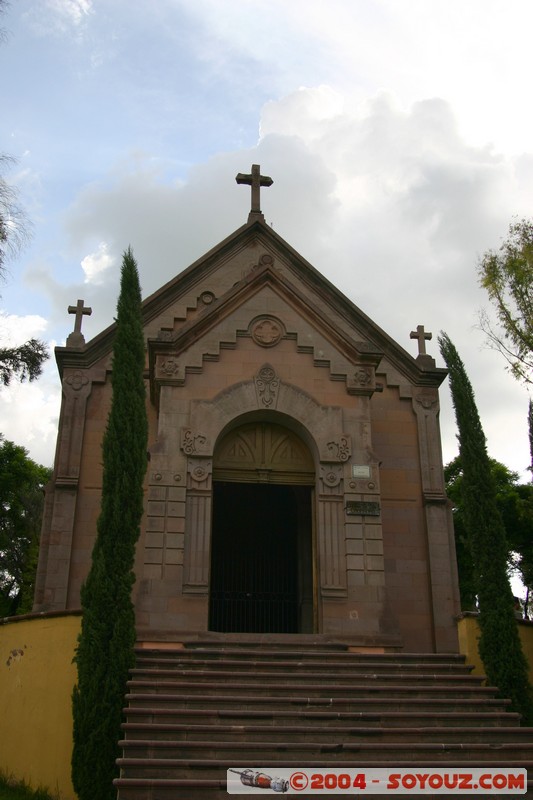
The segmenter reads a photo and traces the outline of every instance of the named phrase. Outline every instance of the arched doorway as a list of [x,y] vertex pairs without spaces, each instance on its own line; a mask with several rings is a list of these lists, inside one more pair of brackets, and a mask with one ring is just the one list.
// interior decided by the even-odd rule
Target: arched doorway
[[245,424],[227,434],[216,448],[213,465],[213,514],[211,550],[209,628],[216,631],[258,633],[302,633],[315,631],[313,516],[314,463],[310,452],[300,438],[283,426],[266,422]]

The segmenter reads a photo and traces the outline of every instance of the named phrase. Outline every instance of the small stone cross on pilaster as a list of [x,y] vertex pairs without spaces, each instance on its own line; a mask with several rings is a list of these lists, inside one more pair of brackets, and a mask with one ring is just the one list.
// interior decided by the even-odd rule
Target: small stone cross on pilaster
[[66,343],[67,346],[77,347],[85,345],[85,339],[81,331],[82,319],[84,315],[92,315],[92,308],[84,306],[84,300],[78,299],[76,306],[68,306],[68,314],[75,314],[75,321],[74,330],[68,337]]
[[425,342],[432,339],[432,333],[424,331],[424,325],[418,325],[416,331],[410,331],[410,339],[417,339],[418,341],[419,356],[423,356],[427,355]]
[[239,184],[251,185],[251,210],[249,218],[253,215],[262,215],[260,207],[260,187],[263,186],[269,187],[274,183],[271,177],[260,175],[260,165],[252,165],[252,170],[251,174],[238,173],[235,181]]

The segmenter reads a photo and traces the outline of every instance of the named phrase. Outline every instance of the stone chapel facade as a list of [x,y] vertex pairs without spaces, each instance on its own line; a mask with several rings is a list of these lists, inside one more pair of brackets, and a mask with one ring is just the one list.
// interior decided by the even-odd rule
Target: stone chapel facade
[[[139,640],[177,642],[200,637],[297,635],[341,640],[361,649],[403,649],[409,652],[458,652],[455,619],[459,607],[452,521],[444,487],[439,426],[439,387],[446,374],[425,351],[423,328],[418,331],[420,356],[413,358],[340,292],[265,223],[259,204],[259,168],[254,167],[250,176],[237,176],[252,186],[252,210],[246,224],[144,301],[149,460],[145,484],[145,513],[137,549],[134,596]],[[110,381],[114,325],[86,343],[80,329],[82,306],[78,307],[76,330],[56,353],[63,389],[55,467],[46,498],[34,611],[63,611],[80,607],[80,588],[89,568],[101,493],[101,444],[111,400]]]

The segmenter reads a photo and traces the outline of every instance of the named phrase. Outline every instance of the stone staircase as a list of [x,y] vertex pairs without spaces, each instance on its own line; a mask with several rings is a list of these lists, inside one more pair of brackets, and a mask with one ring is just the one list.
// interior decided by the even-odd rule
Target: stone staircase
[[[213,800],[226,798],[226,769],[236,767],[276,771],[276,767],[356,769],[435,767],[466,770],[470,767],[504,767],[533,769],[533,729],[519,726],[519,716],[508,711],[508,701],[496,698],[496,690],[485,686],[483,678],[472,674],[461,655],[352,653],[347,646],[282,635],[269,641],[248,640],[192,642],[183,646],[138,647],[136,668],[132,671],[124,723],[123,757],[118,760],[122,776],[115,782],[119,800]],[[533,797],[532,782],[526,796]],[[274,793],[256,790],[265,797]],[[393,793],[371,797],[392,797]],[[326,793],[312,797],[332,797]]]

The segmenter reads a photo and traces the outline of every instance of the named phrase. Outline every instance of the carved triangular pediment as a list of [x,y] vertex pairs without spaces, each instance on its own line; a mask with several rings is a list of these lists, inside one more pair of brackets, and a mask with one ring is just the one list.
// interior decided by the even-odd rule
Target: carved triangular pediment
[[[283,340],[295,342],[295,353],[313,357],[314,366],[328,369],[332,380],[345,380],[349,393],[370,395],[375,389],[375,370],[383,354],[369,342],[348,334],[321,308],[315,297],[310,297],[294,282],[274,266],[274,258],[262,258],[256,268],[221,297],[174,331],[162,331],[155,337],[148,340],[152,397],[156,401],[160,385],[183,385],[188,374],[202,372],[206,363],[219,360],[225,350],[238,348],[240,341],[248,337],[260,348],[273,348]],[[275,313],[257,315],[257,308],[273,308]]]
[[[419,385],[439,386],[446,374],[446,370],[434,368],[429,358],[423,363],[412,357],[275,232],[272,228],[259,219],[252,219],[143,302],[145,332],[149,347],[152,379],[157,355],[162,353],[168,359],[182,352],[212,329],[220,319],[236,310],[245,299],[268,285],[281,295],[341,353],[354,364],[369,363],[375,366],[380,357],[410,382]],[[98,362],[109,366],[115,326],[111,325],[82,349],[64,347],[56,348],[56,356],[61,374],[65,367],[86,368]],[[179,371],[181,365],[166,360],[167,379],[178,384],[187,377]],[[368,374],[354,373],[352,388],[355,394],[368,382]],[[275,333],[265,321],[263,333],[264,342]],[[234,342],[221,340],[220,347],[234,346]],[[216,358],[218,353],[205,352],[205,359]],[[301,340],[298,344],[301,353],[305,344]],[[239,335],[240,327],[236,325],[235,336]],[[314,351],[315,362],[320,357]]]

